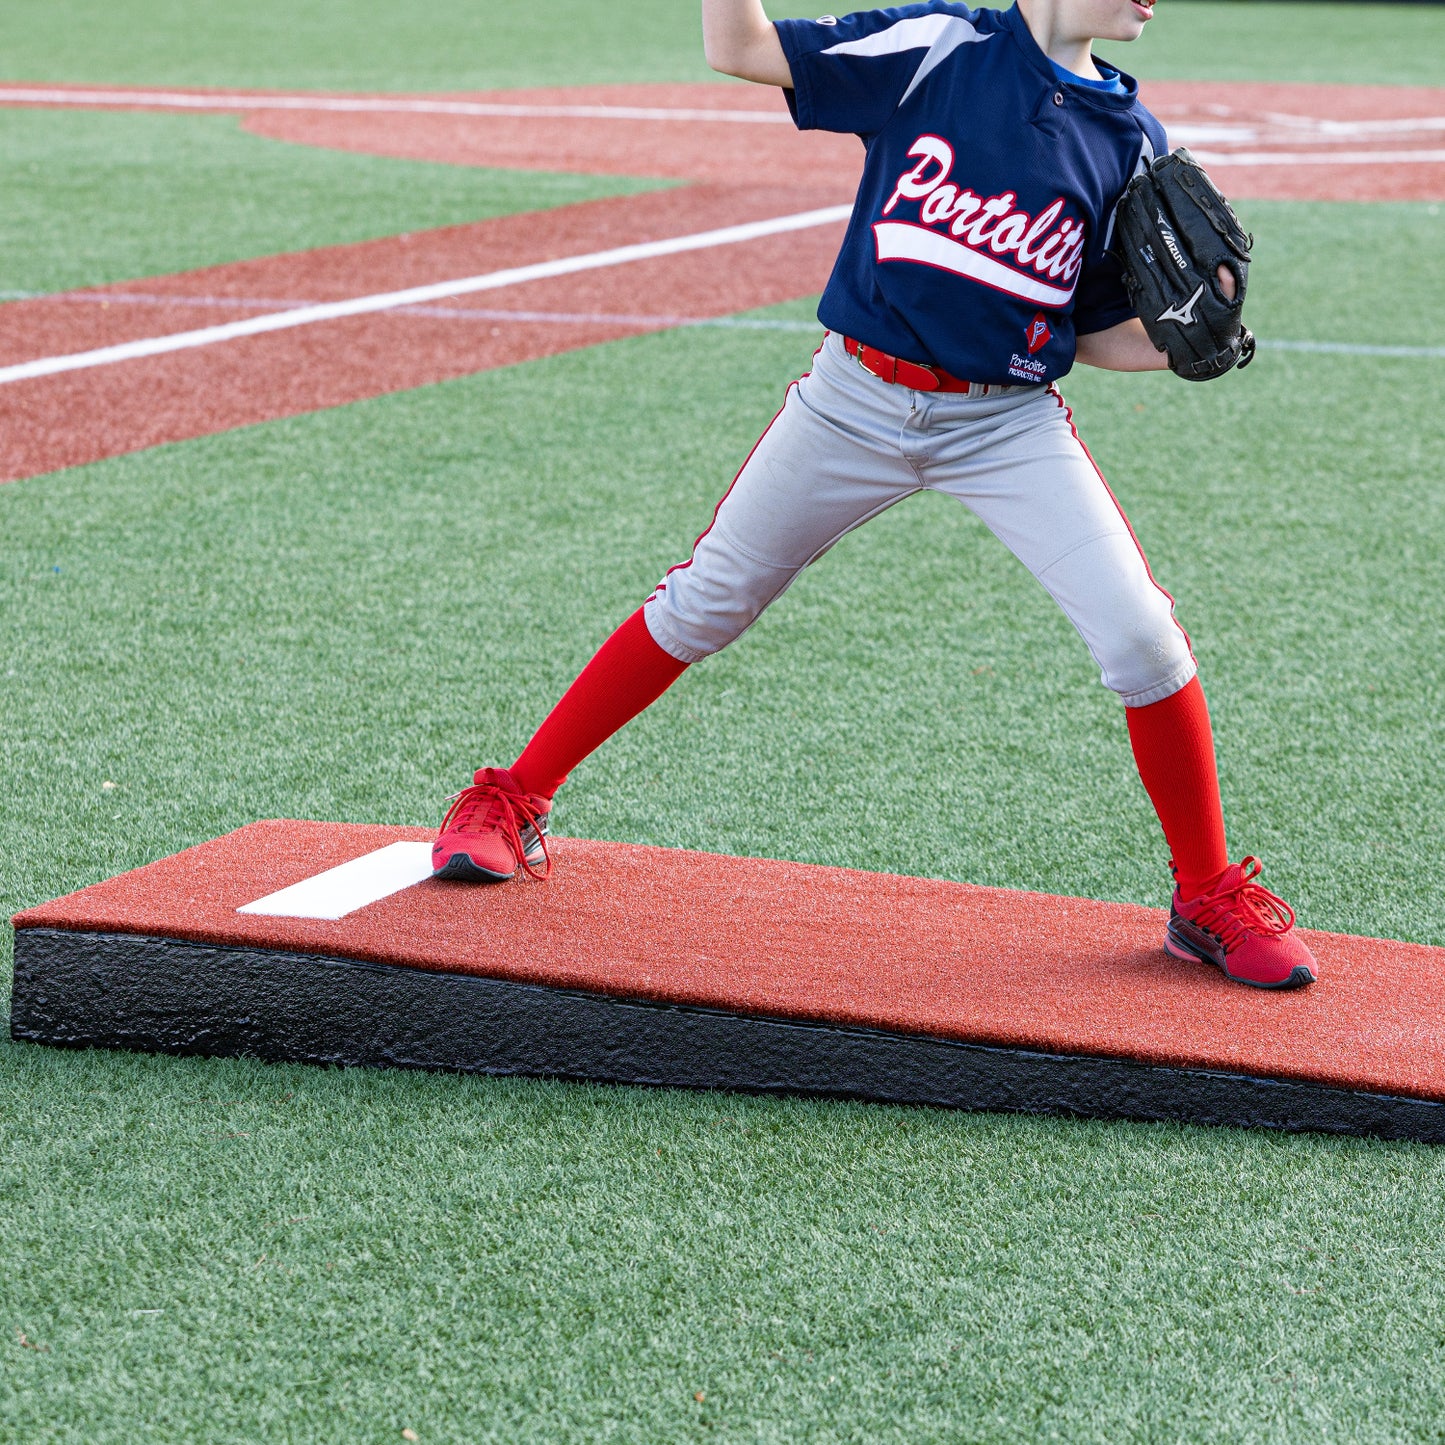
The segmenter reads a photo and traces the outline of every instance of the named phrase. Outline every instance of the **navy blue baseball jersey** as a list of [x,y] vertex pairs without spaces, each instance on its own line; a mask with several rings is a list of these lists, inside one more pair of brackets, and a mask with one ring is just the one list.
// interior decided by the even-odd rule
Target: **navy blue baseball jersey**
[[818,311],[824,326],[905,359],[940,366],[957,376],[988,383],[1046,383],[1069,371],[1077,335],[1110,328],[1133,315],[1117,266],[1106,254],[1113,209],[1139,165],[1168,150],[1163,127],[1139,102],[1137,82],[1099,61],[1107,85],[1062,79],[1016,10],[971,9],[948,0],[930,2],[845,16],[775,22],[795,83],[787,98],[798,127],[857,133],[867,149],[863,174],[846,237]]

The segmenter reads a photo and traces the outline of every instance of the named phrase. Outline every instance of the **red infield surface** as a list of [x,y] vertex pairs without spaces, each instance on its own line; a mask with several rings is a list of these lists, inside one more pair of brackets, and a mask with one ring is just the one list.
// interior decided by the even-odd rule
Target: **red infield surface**
[[422,882],[332,922],[238,914],[244,904],[394,842],[429,840],[426,829],[268,820],[20,914],[15,927],[120,933],[340,957],[771,1017],[1074,1055],[1117,1058],[1445,1102],[1445,949],[1319,932],[1305,934],[1321,963],[1321,982],[1303,991],[1276,995],[1230,984],[1208,966],[1180,964],[1161,951],[1164,914],[1154,909],[834,868],[558,838],[552,880],[488,887]]
[[[288,142],[454,164],[657,177],[683,183],[674,189],[403,237],[258,260],[0,305],[0,367],[248,318],[304,303],[357,297],[805,211],[851,200],[863,153],[854,137],[796,133],[777,90],[729,84],[606,86],[454,96],[350,96],[11,84],[0,85],[0,105],[234,113],[255,133]],[[489,291],[447,304],[383,312],[0,385],[0,480],[11,480],[154,445],[345,403],[678,324],[679,318],[712,318],[821,291],[841,233],[841,223]],[[1160,81],[1145,86],[1145,100],[1236,199],[1445,200],[1445,89]]]
[[[0,480],[12,480],[139,449],[347,403],[676,325],[676,317],[713,318],[820,290],[843,232],[840,223],[716,248],[696,256],[669,256],[518,285],[438,304],[356,317],[0,386],[0,446]],[[0,306],[0,365],[191,330],[303,304],[385,292],[789,214],[838,203],[838,191],[700,186],[651,195],[645,211],[632,196],[350,245],[319,249]]]

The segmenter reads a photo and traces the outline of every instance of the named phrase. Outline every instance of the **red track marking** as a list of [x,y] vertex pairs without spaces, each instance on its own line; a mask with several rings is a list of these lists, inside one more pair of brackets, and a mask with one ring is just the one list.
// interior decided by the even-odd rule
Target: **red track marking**
[[[601,119],[356,115],[295,112],[251,112],[244,127],[256,134],[296,143],[403,158],[514,169],[657,177],[708,182],[814,187],[840,175],[856,180],[864,152],[856,137],[817,132],[800,135],[791,123],[777,125]],[[788,117],[781,90],[704,83],[689,85],[603,86],[493,93],[484,99],[522,104],[772,111]]]
[[[819,167],[857,168],[859,147],[853,137],[799,135],[783,127],[587,120],[324,114],[300,112],[251,112],[244,125],[255,133],[294,142],[412,159],[545,170],[732,180],[750,176],[779,185],[799,178],[806,184]],[[1445,116],[1445,89],[1256,83],[1149,82],[1142,96],[1178,138],[1203,154],[1225,193],[1238,198],[1365,201],[1445,199],[1445,163],[1230,165],[1230,153],[1445,150],[1445,130],[1380,134],[1324,134],[1319,124]],[[753,92],[704,84],[688,86],[606,86],[496,93],[486,98],[542,105],[649,105],[663,107],[783,106],[780,92]]]
[[[620,197],[372,241],[297,252],[49,297],[0,305],[0,366],[62,351],[76,351],[195,327],[198,318],[189,308],[76,306],[73,297],[103,298],[108,291],[238,300],[237,315],[250,314],[253,296],[283,296],[299,302],[336,300],[566,257],[839,203],[838,187],[814,190],[699,186],[636,197]],[[673,258],[507,288],[476,304],[511,310],[562,310],[607,314],[680,312],[705,318],[793,297],[799,285],[815,280],[820,257],[825,268],[836,250],[838,231],[824,228],[708,251],[686,259],[688,274],[667,276],[660,292],[658,272],[674,273]]]
[[[1445,200],[1445,160],[1398,163],[1287,163],[1264,165],[1230,165],[1228,155],[1267,153],[1321,154],[1445,152],[1445,88],[1297,84],[1265,82],[1150,82],[1142,87],[1143,98],[1171,133],[1171,144],[1185,143],[1203,158],[1223,191],[1233,198],[1364,202]],[[1434,121],[1436,127],[1387,132],[1365,128],[1377,123],[1413,120]],[[1338,126],[1356,126],[1356,130],[1334,131]],[[1189,130],[1202,132],[1196,140]]]
[[1302,993],[1266,994],[1228,983],[1209,966],[1177,963],[1161,951],[1164,914],[1154,909],[840,869],[572,839],[555,840],[557,870],[549,883],[481,887],[425,882],[333,923],[236,914],[240,905],[391,842],[430,838],[420,829],[276,821],[255,825],[16,916],[15,927],[127,933],[349,957],[432,971],[466,973],[605,994],[1025,1048],[1230,1071],[1445,1101],[1445,1034],[1439,1029],[1445,949],[1317,932],[1305,934],[1321,961],[1322,981]]
[[[484,326],[411,312],[363,317],[91,370],[26,381],[0,388],[0,479],[14,479],[159,444],[318,409],[570,350],[658,327],[610,322],[570,326],[524,321]],[[535,214],[239,263],[144,282],[147,294],[210,298],[272,296],[318,301],[389,290],[833,204],[840,192],[696,186],[638,198],[616,198]],[[838,227],[821,227],[677,258],[669,257],[487,293],[487,310],[717,317],[820,290],[838,243]],[[46,298],[0,306],[0,364],[191,329],[198,321],[191,307],[90,304]],[[134,282],[86,293],[130,290]]]
[[[780,90],[724,83],[576,87],[417,97],[377,96],[377,101],[452,101],[563,108],[594,107],[777,114],[778,124],[558,116],[509,117],[246,109],[245,96],[226,91],[182,90],[168,92],[210,101],[217,112],[242,114],[246,130],[274,139],[332,149],[469,166],[663,178],[733,184],[827,187],[838,174],[857,178],[863,151],[857,138],[816,132],[801,136],[792,125]],[[101,109],[161,109],[138,100]],[[106,87],[111,94],[146,94],[137,87]],[[46,90],[85,92],[92,87],[47,85]],[[0,105],[8,104],[6,91],[16,88],[0,85]]]
[[[799,137],[789,126],[554,116],[517,117],[247,109],[246,98],[282,93],[191,90],[170,92],[209,102],[216,111],[242,114],[253,133],[303,144],[445,163],[772,184],[818,184],[818,176],[857,169],[860,153],[856,139],[815,133]],[[1341,200],[1445,200],[1445,162],[1230,165],[1228,154],[1445,151],[1445,88],[1257,82],[1150,81],[1142,86],[1143,97],[1179,142],[1202,154],[1228,194],[1241,198]],[[410,97],[375,96],[375,102],[448,101],[564,108],[586,106],[717,111],[785,111],[779,90],[717,83],[594,86]],[[1437,128],[1372,133],[1371,123],[1434,119]],[[85,92],[94,87],[50,85],[50,93]],[[151,109],[140,98],[111,108]],[[145,94],[139,88],[107,87],[112,94]],[[1331,127],[1362,125],[1367,128],[1331,134]],[[0,84],[0,105],[16,89]]]
[[[862,153],[854,137],[796,134],[788,124],[609,118],[476,116],[256,109],[256,93],[186,91],[209,109],[242,114],[252,131],[299,143],[444,162],[678,178],[705,184],[400,238],[275,257],[108,288],[193,298],[277,296],[316,301],[354,296],[847,201],[855,184]],[[498,322],[494,329],[413,314],[368,317],[0,388],[0,481],[529,360],[652,328],[649,324]],[[1425,126],[1401,131],[1333,132],[1329,127],[1445,117],[1445,89],[1168,82],[1146,86],[1146,98],[1176,134],[1190,140],[1232,195],[1326,199],[1445,198],[1445,164],[1230,165],[1227,157],[1289,147],[1307,153],[1423,150],[1445,146],[1445,132]],[[714,317],[819,291],[838,238],[825,229],[491,293],[487,309]],[[192,307],[129,304],[106,307],[47,297],[0,306],[0,365],[189,329],[198,323]],[[546,107],[595,106],[782,113],[781,94],[755,87],[703,84],[499,92],[460,100]],[[140,91],[111,108],[157,108]],[[0,86],[0,104],[15,103],[13,86]],[[61,96],[88,88],[46,86]]]

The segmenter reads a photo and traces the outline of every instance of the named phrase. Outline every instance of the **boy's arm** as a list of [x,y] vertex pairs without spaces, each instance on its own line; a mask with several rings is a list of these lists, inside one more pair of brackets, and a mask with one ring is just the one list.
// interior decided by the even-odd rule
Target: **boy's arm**
[[1077,336],[1076,358],[1081,364],[1117,371],[1146,371],[1167,369],[1169,364],[1167,354],[1158,351],[1149,339],[1141,321],[1135,316],[1104,330]]
[[[1078,336],[1076,344],[1076,359],[1086,365],[1118,371],[1144,371],[1169,369],[1168,354],[1157,350],[1136,316],[1111,328]],[[1227,299],[1232,300],[1236,290],[1234,276],[1222,265],[1217,272],[1221,287]]]
[[776,30],[765,14],[760,0],[701,0],[705,57],[710,67],[719,72],[762,84],[793,89],[793,77]]

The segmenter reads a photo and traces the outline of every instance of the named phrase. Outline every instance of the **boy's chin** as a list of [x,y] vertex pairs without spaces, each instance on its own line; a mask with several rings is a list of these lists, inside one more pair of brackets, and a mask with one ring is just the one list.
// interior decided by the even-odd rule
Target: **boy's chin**
[[1127,43],[1138,39],[1146,27],[1147,22],[1142,19],[1137,20],[1130,18],[1122,21],[1117,25],[1102,30],[1094,36],[1095,40],[1118,43],[1122,42]]
[[1147,26],[1153,13],[1153,6],[1128,2],[1121,13],[1111,15],[1108,22],[1099,29],[1095,36],[1099,40],[1128,42],[1137,39]]

